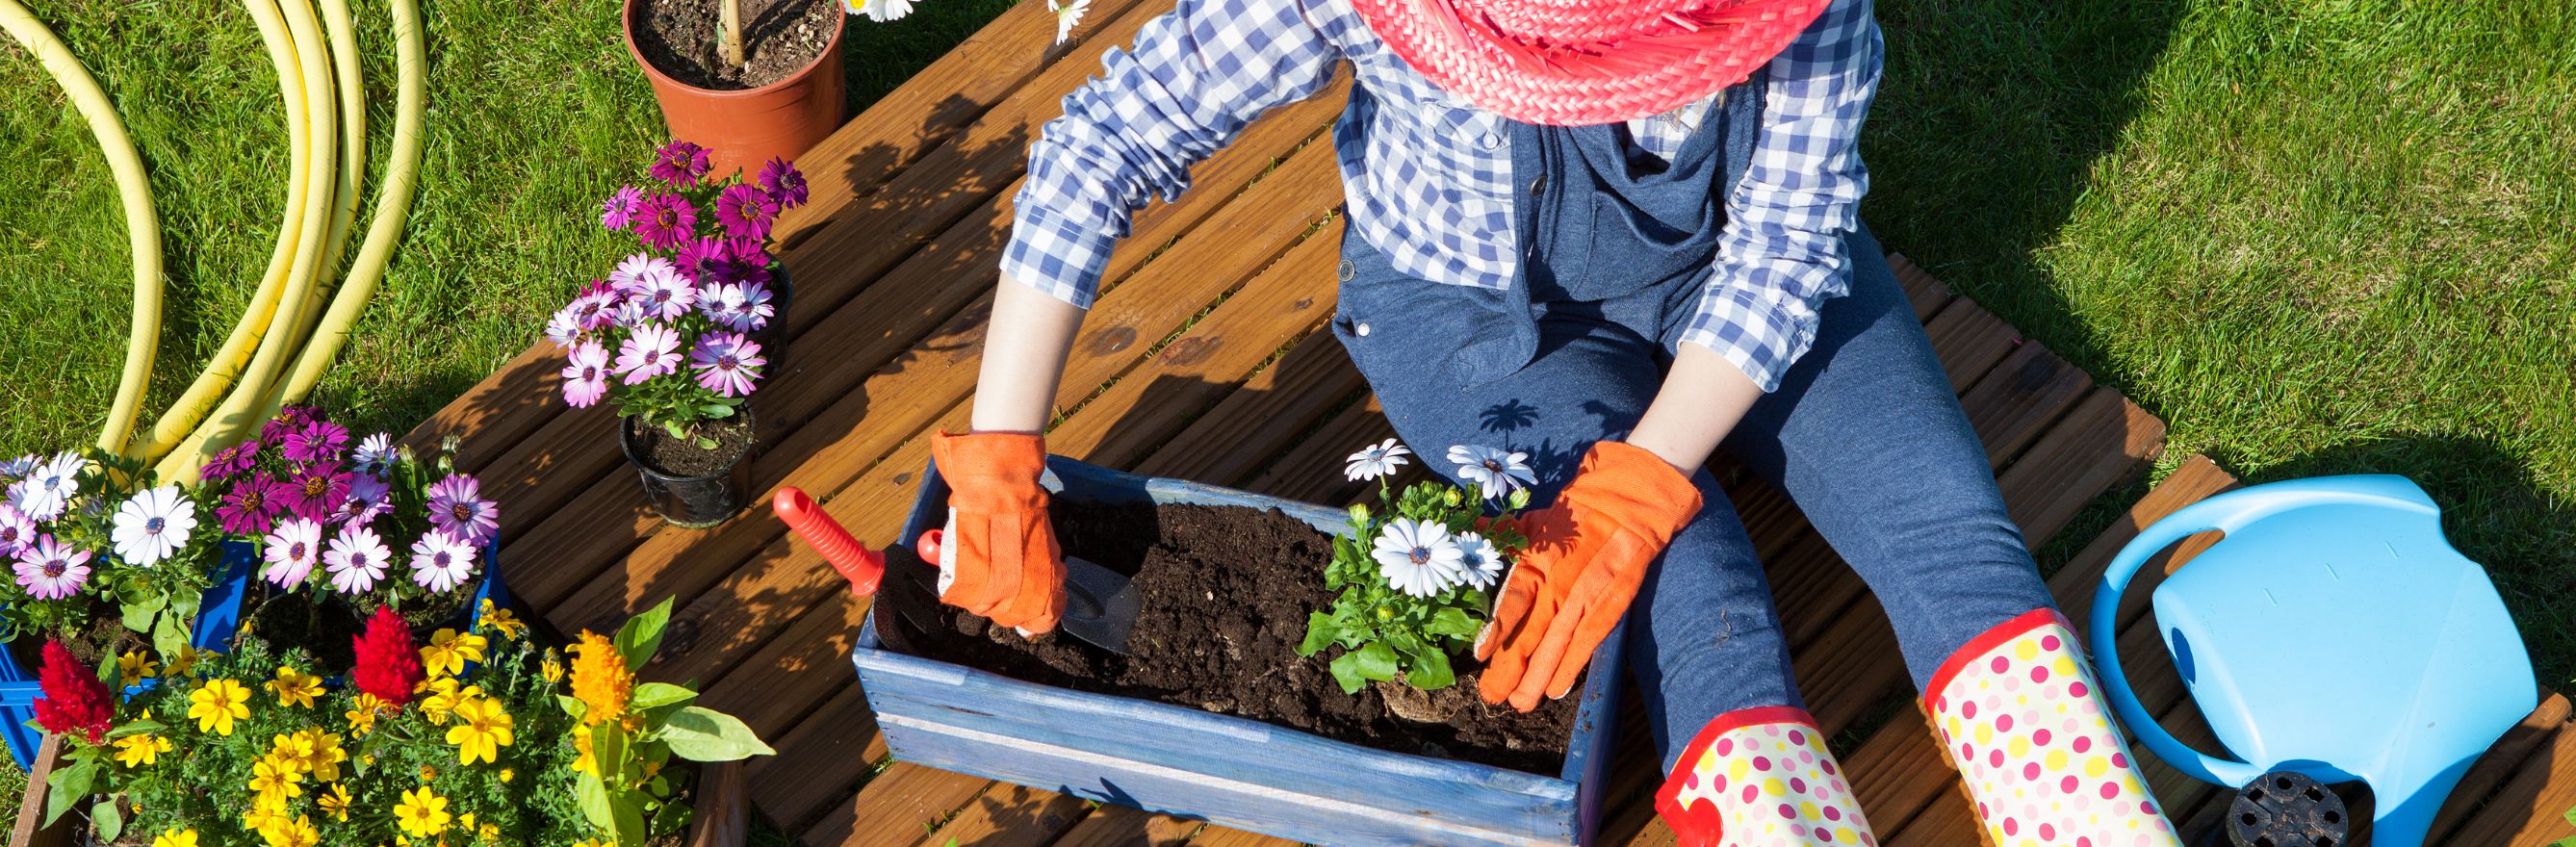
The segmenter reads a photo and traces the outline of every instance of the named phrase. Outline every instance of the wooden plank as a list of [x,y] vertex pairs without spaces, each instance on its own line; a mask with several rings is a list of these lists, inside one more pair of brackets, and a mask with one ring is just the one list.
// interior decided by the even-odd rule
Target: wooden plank
[[1991,466],[2000,467],[2027,447],[2094,385],[2090,376],[2035,342],[2021,343],[1962,396],[1961,405],[1986,448]]
[[2551,748],[2557,734],[2565,729],[2571,716],[2570,701],[2542,685],[2541,704],[2482,757],[2455,789],[2432,827],[2428,843],[2467,844],[2448,837],[2487,796],[2520,770],[2527,768],[2576,768],[2576,762],[2536,761],[2533,756],[2534,751]]
[[921,847],[941,847],[951,844],[985,847],[1040,847],[1051,843],[1085,817],[1087,805],[1081,798],[999,782],[964,806],[951,820],[915,843]]
[[2093,391],[2042,439],[1997,477],[2009,510],[2033,547],[2041,546],[2099,494],[2138,472],[2161,451],[2166,428],[2163,422],[2107,387]]
[[2576,804],[2576,732],[2561,727],[2538,752],[2532,753],[2504,784],[2442,843],[2470,847],[2474,845],[2507,845],[2537,847],[2576,833],[2562,815]]
[[1900,253],[1888,253],[1886,258],[1895,277],[1903,287],[1919,320],[1928,320],[1955,296],[1953,290],[1939,281]]
[[[748,772],[755,797],[773,824],[785,831],[797,831],[814,822],[832,803],[850,797],[854,776],[887,757],[888,750],[859,687],[851,681],[790,731],[770,739],[779,755],[754,759]],[[829,771],[806,765],[817,762],[842,763]]]
[[1950,376],[1954,392],[1964,391],[1978,377],[1983,375],[2010,352],[2018,336],[2016,331],[1971,301],[1959,297],[1926,322],[1925,329],[1937,356]]
[[747,839],[751,813],[743,763],[739,760],[706,764],[700,767],[697,787],[691,799],[695,818],[687,837],[686,847],[743,847]]
[[1339,412],[1303,441],[1284,454],[1248,486],[1248,490],[1306,502],[1334,504],[1354,503],[1366,486],[1346,479],[1340,472],[1342,458],[1357,447],[1397,436],[1373,396]]
[[1234,483],[1244,481],[1314,425],[1313,408],[1367,390],[1366,382],[1352,365],[1345,350],[1329,334],[1317,333],[1300,341],[1269,368],[1251,377],[1243,386],[1132,470],[1154,476]]
[[1051,847],[1175,847],[1185,842],[1204,826],[1200,823],[1121,806],[1103,806],[1095,810],[1054,843]]
[[898,762],[869,782],[851,801],[838,804],[813,826],[799,833],[798,840],[810,847],[909,847],[991,786],[993,781]]
[[43,736],[32,767],[26,777],[29,789],[23,792],[20,807],[14,820],[9,843],[12,847],[66,847],[73,843],[74,828],[68,820],[49,827],[41,827],[47,800],[47,791],[38,789],[45,785],[60,761],[62,742],[57,734],[48,733]]
[[1187,843],[1192,847],[1299,847],[1299,842],[1265,835],[1210,825],[1202,830]]

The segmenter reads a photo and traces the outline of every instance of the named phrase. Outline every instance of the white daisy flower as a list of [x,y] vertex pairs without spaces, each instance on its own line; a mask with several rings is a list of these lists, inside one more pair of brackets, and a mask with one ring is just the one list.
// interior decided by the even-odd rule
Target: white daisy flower
[[1448,460],[1459,465],[1458,476],[1481,485],[1483,495],[1489,499],[1499,499],[1526,485],[1535,484],[1535,473],[1526,463],[1529,454],[1522,452],[1507,452],[1502,449],[1477,445],[1455,445],[1449,449]]
[[1457,535],[1456,541],[1462,553],[1460,581],[1476,589],[1487,589],[1497,581],[1508,565],[1498,548],[1488,539],[1477,533],[1469,532]]
[[166,485],[138,493],[119,507],[114,515],[111,536],[114,550],[125,562],[150,567],[173,555],[186,544],[197,522],[195,504],[174,485]]
[[845,0],[851,13],[863,15],[876,22],[888,22],[902,18],[911,12],[913,4],[908,0]]
[[1463,553],[1445,526],[1398,517],[1386,527],[1375,541],[1373,557],[1381,566],[1381,575],[1395,588],[1411,596],[1426,597],[1434,595],[1454,584],[1461,576]]
[[279,521],[274,530],[264,538],[262,554],[267,566],[263,571],[263,577],[273,584],[289,589],[302,583],[319,560],[322,548],[321,524],[305,517],[289,517]]
[[320,557],[330,575],[332,588],[346,594],[358,594],[372,589],[377,581],[383,578],[389,565],[391,552],[372,529],[360,524],[343,525]]
[[350,461],[353,470],[369,476],[381,478],[389,471],[396,454],[393,437],[389,432],[378,432],[364,438],[351,455]]
[[75,453],[65,452],[34,465],[20,481],[12,486],[10,495],[13,504],[30,519],[42,523],[60,518],[66,510],[69,502],[78,492],[78,475],[84,461]]
[[454,590],[473,575],[475,567],[475,551],[471,544],[445,530],[433,529],[411,545],[412,558],[409,563],[415,583],[433,592],[444,593]]
[[1057,30],[1055,44],[1062,45],[1068,41],[1071,33],[1089,9],[1092,0],[1048,0],[1048,7],[1057,15]]
[[1371,480],[1394,474],[1399,467],[1409,463],[1404,457],[1413,452],[1390,437],[1380,444],[1364,448],[1347,457],[1346,475],[1352,481]]

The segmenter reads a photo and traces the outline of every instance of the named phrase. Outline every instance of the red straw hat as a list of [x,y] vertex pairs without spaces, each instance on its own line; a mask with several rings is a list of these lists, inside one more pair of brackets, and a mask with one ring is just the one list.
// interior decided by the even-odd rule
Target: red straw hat
[[1352,0],[1364,20],[1400,56],[1436,84],[1506,118],[1531,123],[1555,125],[1603,124],[1658,114],[1695,101],[1741,81],[1780,52],[1831,3],[1826,0]]

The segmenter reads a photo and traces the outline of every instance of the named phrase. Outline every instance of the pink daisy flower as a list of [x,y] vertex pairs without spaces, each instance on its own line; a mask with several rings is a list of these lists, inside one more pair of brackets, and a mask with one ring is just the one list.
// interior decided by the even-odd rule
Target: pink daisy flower
[[697,220],[697,210],[681,195],[666,192],[652,195],[643,201],[633,222],[633,229],[642,244],[655,249],[668,250],[675,248],[694,236]]
[[454,474],[436,483],[428,490],[430,519],[437,528],[448,532],[471,544],[487,543],[497,533],[497,508],[494,502],[479,498],[479,480],[467,475]]
[[55,600],[70,596],[86,583],[92,569],[85,564],[91,557],[91,553],[61,543],[51,535],[43,535],[24,552],[13,567],[17,583],[27,589],[31,596],[41,600]]
[[298,516],[317,521],[326,520],[339,509],[350,488],[351,476],[336,463],[321,463],[298,468],[284,483],[281,490],[274,495],[283,501],[289,511]]
[[633,215],[643,196],[641,190],[630,184],[621,187],[601,203],[601,224],[611,231],[623,231],[631,225]]
[[755,186],[737,183],[724,189],[717,198],[717,218],[732,237],[755,239],[765,238],[778,211],[778,203],[770,194]]
[[454,590],[472,577],[475,567],[475,548],[463,539],[443,529],[433,529],[411,545],[412,558],[409,563],[414,583],[434,592],[444,593]]
[[775,315],[770,293],[765,286],[754,283],[725,283],[702,292],[701,308],[710,320],[736,332],[748,333],[763,329]]
[[222,503],[215,511],[223,532],[234,535],[250,535],[268,532],[283,506],[278,500],[279,484],[266,471],[259,471],[234,486],[222,499]]
[[595,341],[583,341],[570,355],[570,361],[561,372],[563,380],[562,390],[567,404],[575,408],[587,408],[597,403],[606,393],[609,355],[605,348]]
[[628,338],[621,342],[615,372],[621,375],[625,384],[635,385],[660,376],[675,373],[680,365],[679,336],[672,328],[656,323],[647,322],[636,327]]
[[646,274],[658,270],[671,270],[674,266],[670,260],[640,252],[626,256],[607,277],[611,289],[618,292],[629,292],[641,290],[641,281]]
[[773,158],[763,167],[758,177],[760,184],[775,200],[781,209],[792,209],[804,204],[808,198],[808,188],[804,175],[790,162],[782,158]]
[[201,477],[207,480],[225,480],[251,468],[256,464],[257,454],[263,445],[257,439],[234,444],[217,452],[201,469]]
[[390,486],[386,481],[370,475],[360,475],[353,478],[347,498],[329,520],[335,523],[348,523],[365,524],[390,511]]
[[699,384],[724,397],[746,396],[751,392],[766,360],[758,356],[761,347],[756,343],[747,341],[742,335],[733,333],[710,333],[700,337],[690,356]]
[[280,587],[290,588],[303,582],[319,560],[322,546],[321,523],[305,518],[291,517],[278,522],[276,529],[264,537],[262,554],[267,566],[263,571],[263,578]]
[[648,169],[650,176],[675,188],[691,188],[711,170],[711,159],[708,149],[684,140],[674,140],[656,150],[656,159]]
[[378,580],[383,578],[390,564],[391,551],[371,528],[362,525],[353,524],[341,527],[320,557],[330,577],[332,588],[347,594],[356,594],[370,590]]
[[696,306],[698,295],[696,288],[675,269],[646,272],[641,281],[641,289],[631,295],[647,316],[665,321],[675,320],[687,314]]
[[282,455],[290,461],[308,463],[337,460],[348,443],[350,432],[344,427],[326,420],[314,420],[286,436],[282,444]]
[[0,502],[0,556],[15,556],[32,546],[38,534],[38,527],[34,521],[13,505]]

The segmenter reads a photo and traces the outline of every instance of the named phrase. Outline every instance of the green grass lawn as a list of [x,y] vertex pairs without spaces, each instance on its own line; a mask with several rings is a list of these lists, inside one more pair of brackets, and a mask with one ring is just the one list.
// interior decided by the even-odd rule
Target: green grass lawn
[[[2550,681],[2576,665],[2576,297],[2576,51],[2576,29],[2550,0],[2441,4],[2346,1],[1882,0],[1891,60],[1866,143],[1876,183],[1865,213],[1883,240],[2171,422],[2169,462],[2202,451],[2254,480],[2361,471],[2406,473],[2434,490],[2457,544],[2495,570]],[[431,106],[422,196],[383,290],[322,392],[353,419],[398,430],[423,417],[529,343],[551,304],[605,267],[623,244],[592,225],[592,201],[633,171],[662,128],[618,37],[613,0],[554,3],[430,0]],[[115,97],[150,167],[168,247],[170,319],[149,409],[158,414],[230,327],[266,257],[283,188],[283,132],[273,77],[246,13],[169,0],[32,0]],[[0,45],[0,363],[0,452],[13,454],[89,441],[107,405],[123,353],[129,279],[117,198],[85,127],[32,60]],[[1004,0],[932,0],[892,27],[854,23],[848,53],[855,102],[871,101],[1006,6]],[[390,127],[391,48],[381,3],[358,4],[371,82],[385,90],[370,126]]]

